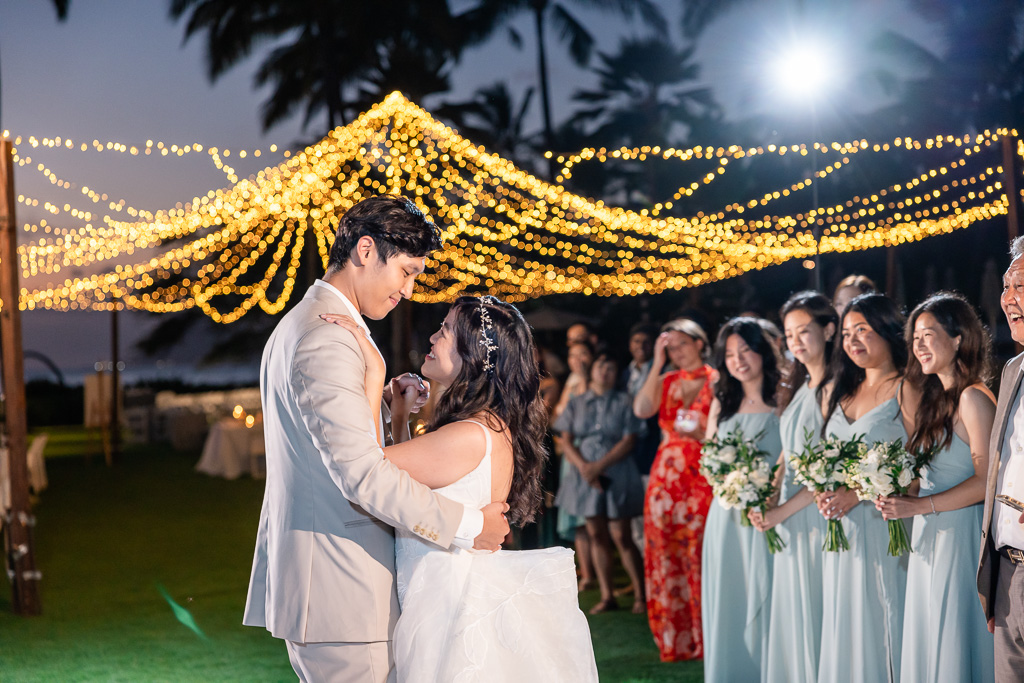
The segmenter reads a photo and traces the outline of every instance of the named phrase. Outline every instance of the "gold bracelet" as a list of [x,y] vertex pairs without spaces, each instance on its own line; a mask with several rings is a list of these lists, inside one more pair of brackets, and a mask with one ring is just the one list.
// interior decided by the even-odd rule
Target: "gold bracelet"
[[932,495],[928,496],[931,505],[932,513],[933,515],[937,514],[934,501],[934,497],[935,496]]

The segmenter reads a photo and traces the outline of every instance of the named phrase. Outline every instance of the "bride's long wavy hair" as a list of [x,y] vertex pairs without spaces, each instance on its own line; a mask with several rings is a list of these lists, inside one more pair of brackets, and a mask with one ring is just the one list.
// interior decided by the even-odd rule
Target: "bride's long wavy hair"
[[[461,297],[453,303],[454,321],[452,327],[462,365],[458,375],[439,400],[427,429],[433,431],[443,426],[483,413],[491,417],[489,426],[499,431],[507,430],[513,448],[514,468],[508,501],[510,522],[520,525],[532,522],[542,501],[541,476],[548,454],[545,445],[547,414],[539,391],[540,374],[534,352],[534,344],[529,326],[515,307],[492,296],[480,297]],[[484,344],[482,312],[485,308],[490,319],[487,334],[495,349],[489,350]],[[489,353],[493,368],[484,369]]]

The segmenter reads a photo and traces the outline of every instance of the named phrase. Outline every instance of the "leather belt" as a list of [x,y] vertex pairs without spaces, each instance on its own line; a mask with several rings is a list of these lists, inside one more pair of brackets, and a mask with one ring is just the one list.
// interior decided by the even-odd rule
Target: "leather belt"
[[1019,549],[1008,546],[1003,546],[997,551],[1000,556],[1005,558],[1015,565],[1024,565],[1024,550]]

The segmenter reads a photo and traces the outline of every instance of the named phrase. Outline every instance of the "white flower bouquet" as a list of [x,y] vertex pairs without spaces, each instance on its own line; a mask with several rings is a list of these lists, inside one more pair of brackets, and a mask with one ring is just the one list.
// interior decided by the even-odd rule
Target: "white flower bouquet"
[[[738,429],[723,437],[716,436],[706,441],[702,448],[702,456],[699,464],[702,475],[706,478],[719,502],[725,509],[741,509],[741,525],[752,526],[747,513],[753,509],[765,510],[765,506],[775,493],[774,476],[777,466],[773,466],[768,460],[769,454],[757,448],[756,444],[761,435],[747,440]],[[775,529],[769,529],[764,533],[770,552],[774,554],[784,548],[785,544]]]
[[[794,469],[794,481],[801,484],[814,493],[830,492],[847,485],[846,468],[864,451],[864,444],[860,435],[847,441],[830,436],[814,444],[813,432],[805,429],[805,445],[801,454],[790,456],[789,463]],[[826,533],[822,551],[835,552],[849,550],[849,544],[840,520],[828,519]]]
[[[930,458],[928,453],[912,453],[903,446],[902,438],[891,442],[879,442],[869,448],[863,447],[860,457],[846,468],[847,484],[863,501],[895,495],[906,495],[912,481],[918,477],[921,470]],[[898,556],[913,551],[908,533],[902,519],[888,520],[889,534],[888,552],[890,556]]]

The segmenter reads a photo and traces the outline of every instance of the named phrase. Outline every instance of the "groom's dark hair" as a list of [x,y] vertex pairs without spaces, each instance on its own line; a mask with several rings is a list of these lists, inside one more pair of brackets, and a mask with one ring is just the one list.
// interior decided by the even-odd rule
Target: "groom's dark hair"
[[369,235],[374,241],[382,264],[398,253],[416,257],[426,256],[443,247],[440,230],[412,201],[399,195],[375,195],[367,198],[357,203],[342,216],[328,260],[328,271],[340,269],[349,261],[351,252],[361,237]]

